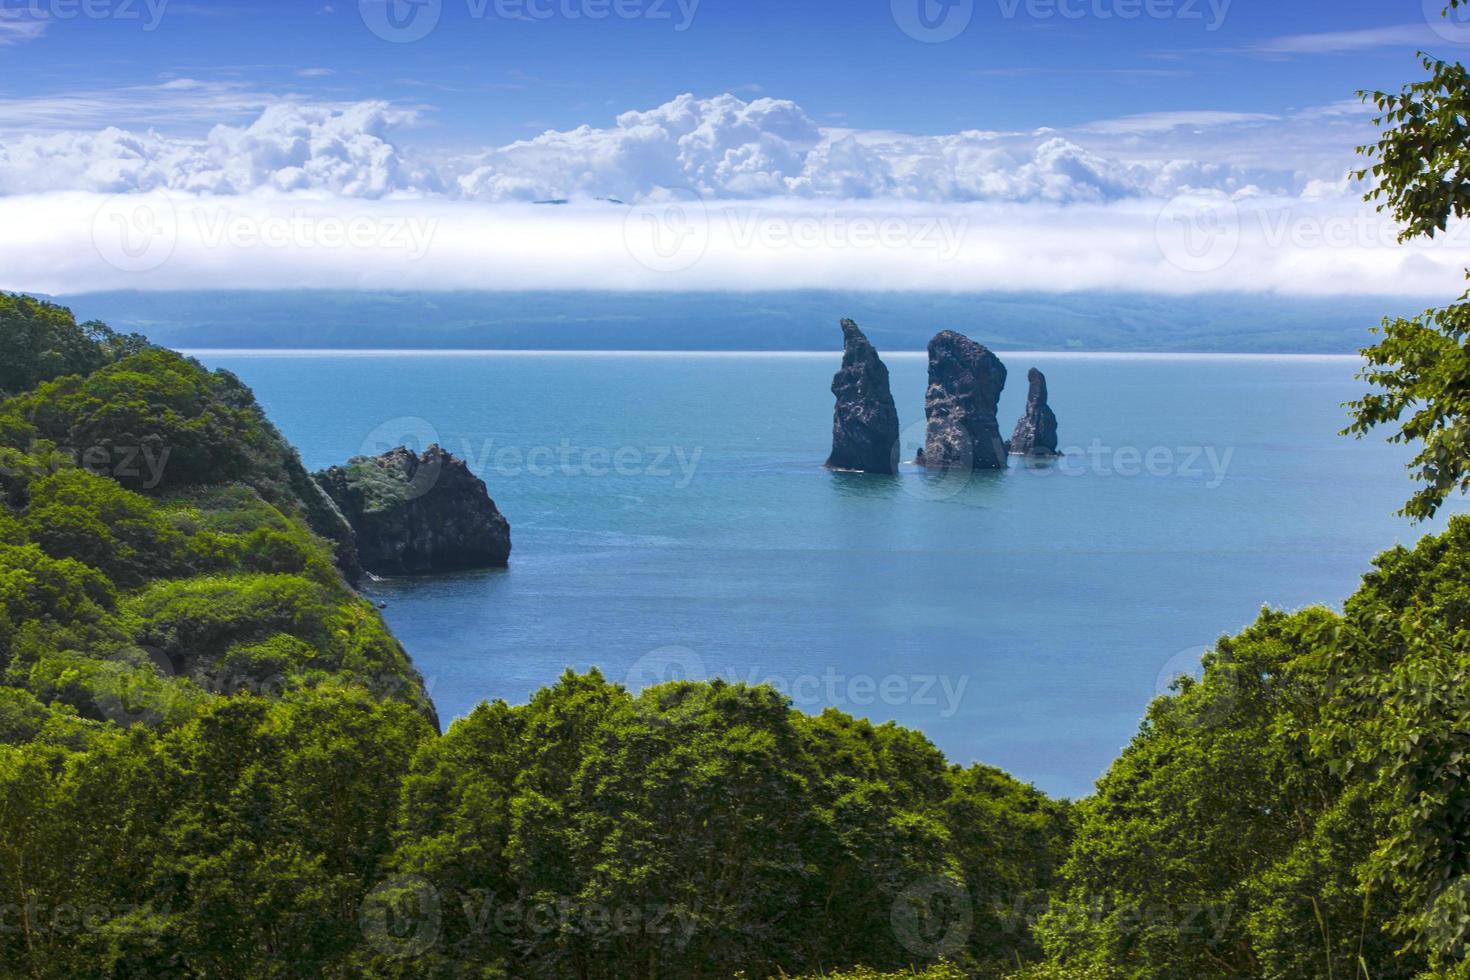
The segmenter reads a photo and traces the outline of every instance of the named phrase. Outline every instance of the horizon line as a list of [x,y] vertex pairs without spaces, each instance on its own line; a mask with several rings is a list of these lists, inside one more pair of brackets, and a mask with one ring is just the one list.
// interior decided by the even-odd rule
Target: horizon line
[[[756,349],[705,350],[697,349],[543,348],[364,348],[184,347],[172,348],[185,355],[273,356],[277,357],[306,356],[618,356],[703,357],[791,357],[796,358],[841,357],[842,350],[778,350]],[[1295,351],[1279,352],[1181,351],[1106,351],[1013,350],[989,348],[996,356],[1061,358],[1170,359],[1314,359],[1361,360],[1361,353]],[[879,351],[882,357],[927,357],[927,350]]]

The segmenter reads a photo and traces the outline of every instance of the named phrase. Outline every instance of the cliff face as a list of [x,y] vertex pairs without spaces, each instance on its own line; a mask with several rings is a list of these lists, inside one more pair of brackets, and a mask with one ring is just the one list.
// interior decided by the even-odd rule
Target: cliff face
[[929,381],[925,403],[927,427],[925,446],[916,462],[932,468],[1004,469],[1007,465],[1007,447],[998,427],[997,405],[1006,380],[1006,368],[992,352],[968,338],[953,331],[942,331],[929,344]]
[[462,461],[435,444],[420,455],[402,446],[376,457],[359,457],[315,474],[316,481],[342,512],[353,529],[359,562],[366,570],[381,575],[413,575],[506,565],[511,548],[509,524],[488,495],[485,484]]
[[832,450],[826,464],[830,467],[893,475],[897,472],[899,449],[899,429],[898,416],[890,388],[888,371],[875,349],[853,320],[845,319],[840,323],[844,338],[844,353],[842,367],[833,378],[831,389],[836,399],[834,412]]
[[1044,374],[1034,367],[1028,371],[1029,389],[1025,412],[1016,425],[1010,444],[1010,452],[1014,454],[1036,456],[1057,456],[1057,422],[1055,414],[1049,406],[1046,380]]

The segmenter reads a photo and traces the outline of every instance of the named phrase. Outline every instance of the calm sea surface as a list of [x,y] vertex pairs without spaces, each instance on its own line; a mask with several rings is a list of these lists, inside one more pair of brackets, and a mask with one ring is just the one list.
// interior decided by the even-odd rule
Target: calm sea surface
[[[1354,359],[1011,354],[1001,422],[1006,434],[1023,407],[1027,367],[1045,370],[1068,458],[1056,465],[955,478],[908,469],[894,478],[828,472],[820,466],[830,446],[831,378],[841,355],[201,352],[201,361],[239,374],[313,469],[402,443],[421,447],[434,440],[470,462],[514,527],[509,570],[373,583],[369,590],[418,664],[446,723],[488,697],[521,702],[568,667],[593,667],[634,687],[679,675],[775,682],[806,711],[829,706],[922,729],[955,761],[994,763],[1056,794],[1083,795],[1133,733],[1147,703],[1222,633],[1241,629],[1265,603],[1286,608],[1342,601],[1376,552],[1425,532],[1392,516],[1409,491],[1403,448],[1342,438],[1343,402],[1359,394]],[[920,354],[887,355],[908,458],[921,442],[925,361]]]

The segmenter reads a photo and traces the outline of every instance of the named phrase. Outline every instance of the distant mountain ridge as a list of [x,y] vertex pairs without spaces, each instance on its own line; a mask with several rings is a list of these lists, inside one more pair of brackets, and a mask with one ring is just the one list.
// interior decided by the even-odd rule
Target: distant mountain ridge
[[680,350],[833,350],[833,326],[842,316],[859,320],[878,350],[919,352],[939,329],[952,329],[981,339],[991,349],[1259,353],[1352,353],[1369,342],[1369,329],[1387,315],[1412,315],[1431,303],[1403,297],[1287,297],[1229,294],[1173,296],[1121,293],[1008,293],[956,294],[807,291],[730,293],[568,292],[407,292],[312,290],[284,291],[221,290],[173,292],[103,292],[54,297],[84,319],[102,319],[121,329],[141,331],[160,343],[182,348]]

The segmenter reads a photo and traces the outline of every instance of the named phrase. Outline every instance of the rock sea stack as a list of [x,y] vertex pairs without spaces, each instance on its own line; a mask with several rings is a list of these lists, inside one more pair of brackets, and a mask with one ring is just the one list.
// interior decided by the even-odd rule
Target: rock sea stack
[[845,318],[840,324],[844,338],[844,354],[841,368],[832,379],[831,390],[836,399],[834,411],[832,449],[826,465],[835,468],[885,474],[897,474],[899,450],[899,425],[897,412],[890,388],[888,371],[875,349],[854,321]]
[[1010,444],[1010,450],[1012,454],[1042,457],[1058,455],[1057,446],[1057,422],[1055,414],[1049,406],[1046,379],[1042,372],[1033,367],[1028,372],[1029,391],[1024,413],[1016,425]]
[[313,475],[317,482],[340,509],[353,530],[359,561],[368,572],[388,576],[418,575],[507,565],[511,548],[509,524],[489,496],[484,482],[471,472],[465,462],[434,444],[421,455],[403,446],[374,457],[358,457]]
[[1000,433],[997,418],[998,401],[1005,384],[1007,372],[1000,360],[987,348],[954,331],[942,331],[929,342],[929,382],[925,398],[926,430],[925,444],[915,462],[934,469],[964,468],[983,469],[1003,469],[1007,467],[1008,448]]

